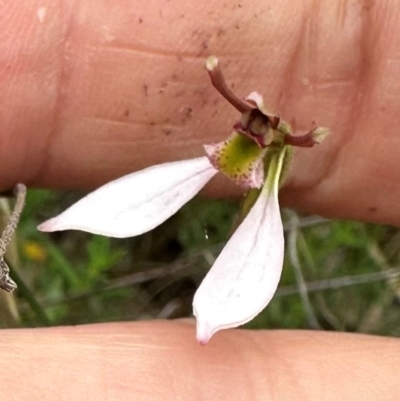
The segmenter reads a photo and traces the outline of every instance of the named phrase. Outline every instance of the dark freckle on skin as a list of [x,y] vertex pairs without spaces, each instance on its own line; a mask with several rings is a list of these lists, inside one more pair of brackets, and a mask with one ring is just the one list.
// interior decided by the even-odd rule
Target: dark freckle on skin
[[189,120],[191,119],[192,115],[192,110],[193,112],[192,108],[188,107],[189,108],[186,108],[184,112],[184,116],[182,120],[183,124],[184,123]]
[[377,211],[377,207],[371,207],[367,210],[370,212],[376,212]]
[[242,5],[240,4],[237,5],[239,6],[237,7],[242,8]]
[[235,28],[239,30],[240,29],[239,25],[235,25]]
[[125,110],[124,114],[125,116],[129,116],[130,112],[128,108],[127,110]]
[[367,1],[363,1],[365,2],[360,2],[362,3],[362,7],[364,11],[368,12],[370,11],[374,4],[372,3],[371,5],[367,4]]
[[148,93],[148,85],[144,84],[143,86],[145,97],[147,97]]
[[164,131],[163,129],[163,133],[167,136],[171,134],[173,132],[169,129],[165,129]]
[[140,25],[143,21],[143,19],[141,18],[139,18],[139,23]]

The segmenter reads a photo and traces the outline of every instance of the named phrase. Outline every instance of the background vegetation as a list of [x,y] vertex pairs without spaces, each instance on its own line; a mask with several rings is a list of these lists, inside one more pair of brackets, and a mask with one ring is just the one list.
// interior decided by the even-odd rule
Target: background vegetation
[[[36,190],[32,190],[28,193],[27,204],[18,229],[14,249],[10,250],[8,257],[23,283],[19,283],[19,289],[11,296],[2,293],[0,300],[0,324],[4,327],[56,325],[126,320],[187,317],[191,315],[191,303],[194,292],[226,241],[239,202],[232,200],[194,199],[176,215],[152,232],[142,236],[124,240],[107,238],[76,231],[61,232],[48,235],[36,231],[37,224],[63,210],[83,194]],[[353,331],[396,336],[400,336],[400,230],[391,227],[344,221],[328,221],[314,216],[301,217],[288,210],[283,210],[287,247],[283,276],[278,293],[267,309],[247,326],[254,328],[316,328],[328,330]],[[2,200],[0,205],[3,218],[7,215],[8,201]]]

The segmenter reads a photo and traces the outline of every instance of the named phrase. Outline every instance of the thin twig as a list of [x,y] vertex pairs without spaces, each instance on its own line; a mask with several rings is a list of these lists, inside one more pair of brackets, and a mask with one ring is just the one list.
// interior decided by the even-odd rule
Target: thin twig
[[167,303],[162,309],[157,316],[157,319],[169,319],[178,309],[182,307],[182,301],[178,299],[173,299]]
[[[376,242],[371,242],[368,247],[369,254],[374,261],[380,268],[383,271],[387,271],[390,267],[385,256],[380,248]],[[400,296],[400,289],[399,284],[400,282],[398,278],[388,278],[388,284],[393,292],[396,296]]]
[[[103,293],[141,284],[149,281],[163,278],[171,274],[166,268],[161,267],[156,269],[145,272],[141,272],[126,276],[130,279],[125,282],[125,277],[116,280],[116,285],[112,284],[95,290],[56,299],[42,299],[41,301],[48,307],[55,306],[64,303],[71,302],[101,294]],[[357,285],[369,284],[375,282],[384,281],[389,278],[400,277],[400,267],[396,267],[383,272],[362,274],[360,275],[346,276],[337,278],[314,281],[305,283],[308,293],[329,290],[337,290]],[[299,289],[297,285],[295,286],[288,286],[280,287],[276,292],[275,297],[284,297],[299,294]],[[183,270],[189,266],[186,265],[174,271]]]
[[[298,224],[298,228],[302,228],[307,227],[314,226],[316,225],[329,223],[332,221],[331,220],[323,218],[319,216],[308,216],[300,219],[299,218]],[[284,224],[284,231],[290,231],[291,227],[291,222]]]
[[9,268],[4,260],[4,257],[8,246],[17,227],[19,220],[21,214],[24,206],[26,194],[26,189],[25,185],[21,184],[17,184],[15,188],[16,201],[14,209],[4,230],[2,233],[0,240],[0,288],[8,292],[11,292],[17,288],[17,284],[10,278],[9,273]]
[[[329,308],[325,300],[324,293],[320,292],[322,293],[317,293],[315,298],[316,302],[319,307],[319,311],[326,320],[328,322],[336,329],[338,330],[342,327],[341,322]],[[298,241],[299,251],[303,256],[305,258],[305,262],[311,270],[315,272],[317,269],[315,261],[313,256],[309,249],[303,232],[299,231],[298,237]]]
[[[306,282],[307,292],[313,292],[329,290],[337,290],[352,286],[366,284],[370,284],[376,282],[383,281],[400,276],[400,267],[396,267],[382,272],[361,274],[360,275],[346,276],[337,278],[314,281],[315,282]],[[290,296],[299,293],[297,286],[286,286],[278,289],[275,297]]]
[[31,308],[35,313],[37,317],[39,322],[44,326],[50,326],[51,322],[46,313],[40,304],[39,304],[34,295],[31,291],[25,284],[21,278],[16,270],[10,264],[10,270],[15,280],[16,284],[19,288],[19,292],[21,295],[27,302]]
[[3,258],[17,226],[25,203],[26,189],[25,185],[21,184],[17,184],[15,188],[16,201],[14,209],[4,230],[2,233],[0,240],[0,258]]
[[289,232],[289,241],[288,239],[289,255],[291,260],[297,283],[299,290],[302,303],[307,315],[308,321],[311,328],[320,329],[321,327],[317,319],[310,301],[308,294],[307,288],[302,272],[300,261],[298,256],[297,245],[298,224],[299,220],[294,213],[291,218],[292,227]]

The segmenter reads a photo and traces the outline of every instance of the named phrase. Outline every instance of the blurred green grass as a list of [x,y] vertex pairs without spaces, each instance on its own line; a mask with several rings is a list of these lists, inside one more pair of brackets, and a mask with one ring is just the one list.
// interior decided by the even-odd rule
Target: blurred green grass
[[[191,315],[191,305],[193,294],[226,241],[239,206],[239,200],[194,199],[160,227],[140,237],[120,240],[74,231],[46,234],[36,231],[37,224],[63,210],[83,195],[81,193],[40,190],[29,190],[27,202],[16,236],[19,258],[18,273],[28,289],[19,288],[14,294],[19,314],[13,325],[3,318],[1,322],[2,327],[74,324],[111,321],[185,317]],[[283,274],[277,295],[266,309],[246,327],[255,328],[315,328],[400,336],[400,231],[393,227],[345,221],[329,221],[315,217],[301,217],[290,211],[282,211],[286,229],[287,249]],[[29,294],[40,306],[40,313],[33,307]],[[0,300],[6,309],[10,306]]]

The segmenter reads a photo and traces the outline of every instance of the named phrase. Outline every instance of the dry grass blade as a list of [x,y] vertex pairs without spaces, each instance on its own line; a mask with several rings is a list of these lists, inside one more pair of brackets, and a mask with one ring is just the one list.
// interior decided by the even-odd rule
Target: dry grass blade
[[293,213],[291,217],[291,227],[289,233],[289,238],[288,242],[289,254],[290,258],[294,271],[302,302],[304,309],[305,309],[310,327],[317,329],[320,329],[321,327],[317,319],[310,301],[308,294],[307,288],[302,272],[300,261],[298,254],[297,240],[298,236],[298,230],[299,220],[297,216]]
[[13,212],[12,212],[8,222],[1,236],[0,241],[0,288],[8,292],[11,292],[18,287],[15,282],[10,278],[9,273],[9,268],[4,260],[4,258],[7,248],[11,241],[13,235],[17,227],[19,220],[21,214],[25,203],[26,193],[26,189],[25,185],[21,184],[17,184],[15,188],[16,201]]

